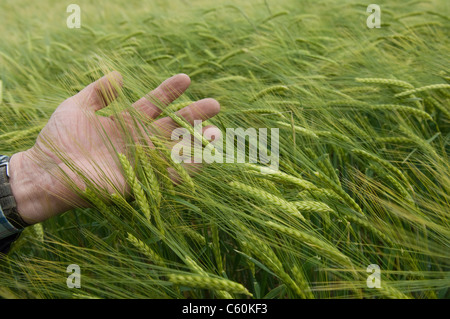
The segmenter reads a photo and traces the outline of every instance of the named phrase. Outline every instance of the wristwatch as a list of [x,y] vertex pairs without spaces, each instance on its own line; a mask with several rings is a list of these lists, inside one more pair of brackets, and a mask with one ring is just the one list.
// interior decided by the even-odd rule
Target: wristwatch
[[23,221],[17,210],[17,204],[13,195],[11,187],[9,181],[9,166],[10,158],[4,155],[0,155],[0,206],[3,213],[6,218],[14,227],[18,229],[22,229],[30,225]]

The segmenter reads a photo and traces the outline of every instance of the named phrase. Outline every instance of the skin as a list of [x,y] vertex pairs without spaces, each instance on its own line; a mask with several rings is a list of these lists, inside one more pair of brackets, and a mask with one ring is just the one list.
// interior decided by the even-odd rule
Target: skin
[[[126,197],[128,187],[116,157],[111,151],[112,143],[116,151],[126,154],[126,146],[120,124],[112,117],[99,116],[95,112],[105,107],[116,98],[118,90],[124,85],[120,73],[114,71],[89,85],[78,93],[61,103],[52,115],[49,121],[40,133],[34,146],[28,150],[12,155],[10,163],[10,182],[13,194],[16,200],[18,211],[24,221],[31,224],[40,222],[76,207],[84,207],[88,206],[61,176],[61,172],[65,173],[81,191],[85,189],[85,183],[61,159],[60,153],[65,155],[76,167],[80,167],[86,175],[100,187],[110,192],[117,191]],[[155,119],[162,111],[154,103],[164,107],[168,105],[182,94],[190,85],[190,78],[184,74],[178,74],[166,80],[157,88],[134,103],[132,107],[150,120]],[[214,116],[220,111],[220,104],[215,99],[204,99],[195,102],[176,113],[192,124],[197,120],[205,120]],[[151,122],[151,127],[145,127],[149,130],[170,139],[170,133],[178,126],[172,119],[165,117]],[[137,136],[130,113],[124,112],[125,124],[132,136]],[[198,169],[197,164],[187,164],[192,171]],[[100,127],[107,136],[111,144],[105,142]],[[205,127],[216,133],[221,134],[216,127]],[[51,147],[46,141],[52,141]]]

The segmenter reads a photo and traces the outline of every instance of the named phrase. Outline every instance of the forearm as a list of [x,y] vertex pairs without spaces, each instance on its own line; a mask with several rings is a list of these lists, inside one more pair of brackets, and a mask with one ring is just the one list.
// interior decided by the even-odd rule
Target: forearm
[[15,154],[11,157],[10,164],[10,183],[13,194],[17,204],[17,209],[20,216],[26,223],[33,224],[41,222],[51,217],[71,209],[72,207],[68,202],[68,198],[63,194],[68,194],[68,189],[41,165],[37,164],[30,155],[28,151]]
[[[67,200],[63,200],[64,194],[69,195],[68,189],[63,184],[59,182],[44,168],[34,162],[28,151],[14,154],[9,161],[9,169],[0,171],[3,189],[2,194],[3,196],[0,205],[0,257],[8,253],[11,245],[20,235],[23,229],[17,222],[21,225],[31,225],[42,221],[50,217],[71,209],[72,207]],[[15,211],[5,212],[11,209],[11,205],[15,205]],[[19,218],[13,217],[16,210]],[[59,190],[60,197],[57,195]],[[8,197],[12,194],[12,198]]]

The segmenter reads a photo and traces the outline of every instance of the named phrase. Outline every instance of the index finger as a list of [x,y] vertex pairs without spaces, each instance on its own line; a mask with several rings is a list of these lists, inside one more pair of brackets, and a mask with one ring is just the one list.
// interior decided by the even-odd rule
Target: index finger
[[143,113],[151,119],[155,119],[162,111],[162,109],[171,103],[184,93],[190,84],[190,78],[185,74],[178,74],[169,78],[163,82],[154,90],[134,103],[132,106],[138,111]]

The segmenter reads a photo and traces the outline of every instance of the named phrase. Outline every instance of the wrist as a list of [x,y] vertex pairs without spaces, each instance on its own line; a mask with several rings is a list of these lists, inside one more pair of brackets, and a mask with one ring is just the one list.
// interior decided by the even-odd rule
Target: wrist
[[17,204],[17,210],[21,218],[28,224],[33,224],[41,222],[55,215],[59,214],[72,208],[67,202],[63,200],[64,196],[58,195],[65,187],[52,176],[52,173],[45,169],[35,162],[31,156],[29,151],[14,154],[11,158],[9,172],[9,180],[13,194]]

